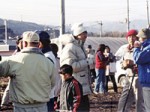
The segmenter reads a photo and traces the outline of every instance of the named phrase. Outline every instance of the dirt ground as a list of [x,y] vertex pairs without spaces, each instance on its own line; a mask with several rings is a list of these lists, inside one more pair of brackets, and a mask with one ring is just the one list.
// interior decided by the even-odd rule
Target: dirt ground
[[[109,90],[107,94],[102,94],[94,95],[96,94],[91,94],[89,98],[90,98],[90,112],[117,112],[118,101],[121,95],[122,88],[120,87],[118,87],[118,91],[120,92],[117,93],[113,92],[113,90],[112,86],[109,86]],[[131,111],[129,112],[135,112],[135,105],[132,105]]]
[[[118,93],[114,93],[111,84],[110,84],[108,93],[106,94],[101,94],[95,95],[97,94],[92,94],[89,96],[90,100],[90,112],[117,112],[118,101],[120,97],[122,89],[121,87],[118,87]],[[3,78],[1,79],[0,80],[0,103],[1,101],[2,95],[5,88],[7,84],[8,79],[4,78]],[[1,112],[13,112],[12,107],[13,106],[7,106],[6,108],[2,108],[0,111]],[[133,105],[131,111],[131,112],[135,112],[135,105]]]

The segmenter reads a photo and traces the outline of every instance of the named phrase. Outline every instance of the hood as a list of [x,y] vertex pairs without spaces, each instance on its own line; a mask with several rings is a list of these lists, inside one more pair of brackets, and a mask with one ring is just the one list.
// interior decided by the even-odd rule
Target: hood
[[77,41],[73,36],[72,34],[63,34],[65,35],[61,35],[59,38],[59,42],[63,45],[65,45],[69,43],[75,43],[73,42]]
[[59,42],[63,45],[65,46],[65,45],[69,43],[73,43],[79,46],[83,46],[84,44],[85,43],[81,40],[78,40],[74,38],[72,34],[63,34],[65,35],[61,35],[59,38]]

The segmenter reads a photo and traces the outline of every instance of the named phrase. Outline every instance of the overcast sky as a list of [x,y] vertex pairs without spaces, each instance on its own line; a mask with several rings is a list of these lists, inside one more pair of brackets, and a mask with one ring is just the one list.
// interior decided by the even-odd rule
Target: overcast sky
[[[115,21],[124,22],[127,17],[127,0],[65,0],[66,16],[66,24],[71,24],[75,22],[86,22],[91,21],[89,22],[96,21]],[[59,25],[60,23],[60,1],[62,0],[1,0],[0,7],[0,18],[5,19],[10,19],[23,21],[34,22],[39,24],[50,25]],[[141,19],[147,19],[147,12],[146,7],[147,9],[146,2],[148,0],[129,0],[130,5],[130,20]]]

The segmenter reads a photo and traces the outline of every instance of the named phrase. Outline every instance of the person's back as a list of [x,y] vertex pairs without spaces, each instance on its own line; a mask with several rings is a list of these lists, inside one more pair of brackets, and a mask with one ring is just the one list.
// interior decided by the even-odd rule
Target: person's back
[[[22,104],[35,103],[40,103],[45,102],[49,100],[49,95],[48,90],[50,90],[51,86],[52,79],[50,79],[53,72],[54,65],[46,58],[45,59],[44,55],[33,53],[31,54],[27,51],[29,50],[23,50],[17,55],[15,55],[10,58],[9,57],[8,63],[9,61],[9,66],[11,66],[11,67],[8,72],[10,76],[12,76],[11,80],[10,89],[10,94],[13,96],[11,97],[13,102],[17,102]],[[17,101],[16,97],[17,97],[19,101]],[[23,98],[26,97],[26,99]],[[16,88],[13,87],[15,86]],[[4,64],[3,62],[2,64]],[[16,82],[18,83],[15,83]],[[12,90],[14,91],[11,91]],[[22,91],[24,92],[21,92]],[[46,97],[43,97],[44,96]]]
[[59,94],[60,90],[61,83],[61,79],[58,73],[59,66],[58,64],[58,60],[56,60],[56,58],[52,50],[50,43],[51,43],[50,39],[50,35],[45,31],[40,31],[39,34],[40,39],[40,43],[39,48],[41,49],[45,56],[46,57],[51,61],[53,62],[55,66],[54,71],[55,69],[55,77],[56,81],[55,79],[56,84],[54,88],[52,88],[54,89],[50,91],[50,102],[49,100],[47,104],[48,110],[49,111],[54,111],[54,102],[57,98]]
[[39,36],[35,33],[30,31],[28,32],[24,32],[23,35],[23,49],[18,53],[8,58],[7,60],[0,62],[0,76],[9,76],[11,77],[10,88],[10,99],[13,103],[14,107],[14,112],[19,112],[26,111],[26,109],[27,109],[33,112],[38,112],[42,111],[43,112],[47,112],[47,108],[46,103],[49,99],[50,90],[54,87],[55,84],[54,79],[54,64],[46,58],[38,47],[39,40]]

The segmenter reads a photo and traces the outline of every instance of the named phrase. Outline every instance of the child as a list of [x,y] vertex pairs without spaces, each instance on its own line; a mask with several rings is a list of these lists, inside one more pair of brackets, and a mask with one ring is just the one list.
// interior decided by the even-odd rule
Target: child
[[60,101],[59,108],[60,106],[59,110],[62,111],[70,111],[75,112],[79,111],[79,109],[81,102],[83,94],[82,87],[80,83],[72,76],[73,70],[72,66],[65,64],[64,65],[60,67],[60,71],[59,72],[61,76],[62,80],[62,84],[60,94],[60,99],[59,99]]

